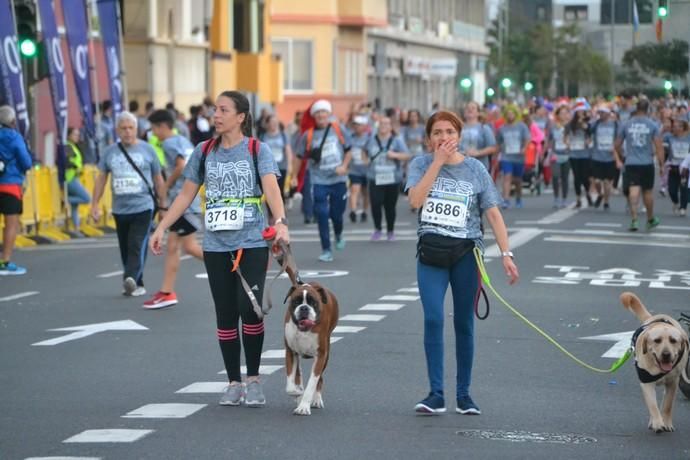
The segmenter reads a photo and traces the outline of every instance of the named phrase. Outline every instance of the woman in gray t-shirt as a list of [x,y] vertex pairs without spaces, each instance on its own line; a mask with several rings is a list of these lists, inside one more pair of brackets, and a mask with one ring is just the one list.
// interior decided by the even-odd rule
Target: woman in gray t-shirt
[[[410,165],[408,182],[406,186],[411,206],[419,209],[417,280],[424,312],[424,344],[430,388],[430,394],[414,407],[418,413],[436,414],[445,412],[443,340],[444,299],[449,283],[453,294],[453,318],[456,336],[457,378],[456,382],[457,412],[464,414],[479,414],[480,410],[469,395],[474,345],[474,302],[480,286],[478,268],[473,253],[475,245],[484,250],[480,223],[483,212],[491,226],[501,253],[503,268],[513,285],[518,279],[518,271],[509,248],[508,234],[498,206],[501,199],[488,172],[479,160],[461,154],[458,150],[463,124],[454,112],[438,111],[428,120],[426,132],[432,154],[416,157]],[[449,253],[455,255],[451,260],[447,259]]]
[[[213,143],[202,150],[203,143],[197,146],[184,171],[185,181],[181,191],[152,236],[150,245],[154,254],[160,254],[165,230],[182,215],[204,184],[206,192],[204,259],[216,312],[218,338],[229,381],[229,385],[220,400],[221,405],[239,405],[243,400],[247,406],[259,407],[266,403],[259,377],[259,368],[264,336],[264,322],[253,307],[250,295],[261,305],[268,263],[268,249],[260,234],[266,224],[261,197],[263,193],[275,219],[276,240],[289,241],[287,222],[277,178],[279,174],[277,164],[269,146],[263,143],[253,150],[256,139],[250,139],[252,123],[249,102],[245,96],[235,91],[225,91],[217,98],[214,116],[214,123],[218,137],[208,141]],[[247,370],[246,392],[242,383],[240,369],[240,352],[243,344]],[[246,292],[242,284],[242,276],[254,292]],[[242,321],[242,346],[238,326],[240,317]]]

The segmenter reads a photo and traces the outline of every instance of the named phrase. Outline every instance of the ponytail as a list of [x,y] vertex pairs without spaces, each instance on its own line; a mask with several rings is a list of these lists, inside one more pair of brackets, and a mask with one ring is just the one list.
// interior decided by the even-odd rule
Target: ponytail
[[241,131],[244,136],[248,137],[252,137],[253,135],[253,118],[251,114],[252,113],[248,111],[245,115],[245,119],[243,121],[241,125]]

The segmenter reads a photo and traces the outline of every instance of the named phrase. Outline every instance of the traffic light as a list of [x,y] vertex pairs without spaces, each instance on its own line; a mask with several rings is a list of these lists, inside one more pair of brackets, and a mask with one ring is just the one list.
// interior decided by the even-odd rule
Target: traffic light
[[501,81],[501,86],[505,89],[507,90],[508,89],[512,86],[512,80],[511,82],[510,78],[503,78]]
[[657,16],[662,19],[666,18],[668,16],[669,10],[668,4],[668,0],[659,0],[659,5],[657,11]]
[[667,80],[665,80],[664,83],[664,88],[666,91],[670,91],[673,89],[673,85],[671,81]]
[[493,97],[495,94],[495,90],[493,88],[489,87],[486,91],[486,95],[489,97]]
[[528,92],[532,91],[532,90],[534,87],[534,85],[529,81],[528,81],[524,83],[524,90]]
[[462,89],[466,91],[469,90],[472,85],[472,81],[470,78],[466,77],[460,81],[460,85]]
[[36,2],[29,0],[14,0],[14,10],[20,55],[26,59],[32,59],[36,57],[38,53],[37,18],[36,9]]

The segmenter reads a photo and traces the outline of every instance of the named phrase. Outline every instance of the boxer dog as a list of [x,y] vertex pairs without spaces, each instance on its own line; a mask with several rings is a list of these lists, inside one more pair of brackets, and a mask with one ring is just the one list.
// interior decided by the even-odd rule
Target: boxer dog
[[[329,360],[330,337],[337,324],[339,312],[337,299],[332,292],[317,283],[302,283],[296,273],[288,269],[287,273],[293,284],[286,297],[287,309],[285,316],[285,339],[287,380],[286,391],[288,395],[298,397],[299,403],[293,413],[297,415],[311,415],[311,408],[323,408],[323,373]],[[313,358],[314,362],[305,389],[302,384],[302,376],[300,366],[300,358]]]
[[[682,375],[687,380],[685,370],[690,346],[686,332],[676,320],[665,314],[651,315],[636,295],[625,291],[620,297],[620,301],[626,309],[630,310],[641,322],[642,326],[635,331],[632,342],[636,370],[640,381],[644,399],[650,415],[648,428],[658,433],[665,431],[674,431],[672,419],[672,411],[675,395]],[[658,406],[655,387],[661,385],[665,387],[663,402],[661,412]]]

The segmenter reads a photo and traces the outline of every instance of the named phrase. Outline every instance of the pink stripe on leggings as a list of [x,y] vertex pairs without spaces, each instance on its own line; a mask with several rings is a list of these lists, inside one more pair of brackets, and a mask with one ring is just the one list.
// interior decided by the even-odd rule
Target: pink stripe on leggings
[[217,335],[219,339],[219,340],[226,341],[234,340],[238,338],[238,332],[237,328],[233,328],[235,329],[217,329]]
[[254,325],[244,324],[243,325],[243,333],[246,335],[259,335],[263,333],[264,333],[264,323],[262,322]]

